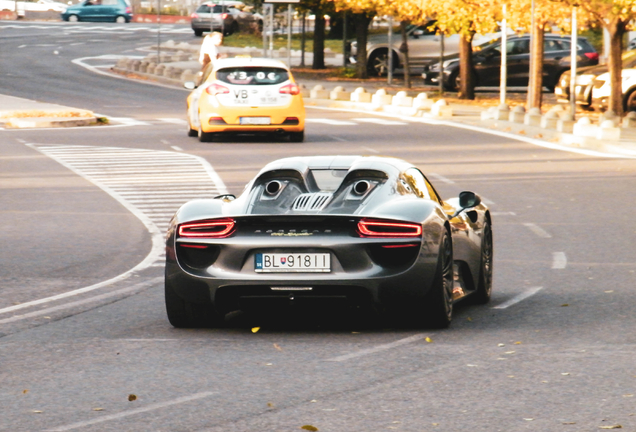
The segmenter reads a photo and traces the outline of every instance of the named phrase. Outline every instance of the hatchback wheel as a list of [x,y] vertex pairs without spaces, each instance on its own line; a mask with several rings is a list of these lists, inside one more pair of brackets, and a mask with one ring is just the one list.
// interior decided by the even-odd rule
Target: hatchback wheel
[[115,22],[118,23],[126,23],[127,21],[127,19],[123,16],[118,16],[115,18]]
[[71,15],[68,17],[68,21],[71,22],[75,22],[79,21],[79,17],[76,15]]

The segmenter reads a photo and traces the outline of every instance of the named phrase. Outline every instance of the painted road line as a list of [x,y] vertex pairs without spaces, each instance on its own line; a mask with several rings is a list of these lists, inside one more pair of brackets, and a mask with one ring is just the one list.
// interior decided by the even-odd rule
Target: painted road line
[[350,141],[343,138],[336,136],[332,135],[328,135],[328,137],[337,141],[344,142],[348,142]]
[[363,150],[373,153],[377,154],[380,153],[378,150],[373,149],[369,147],[361,147]]
[[435,179],[436,180],[446,184],[455,184],[455,182],[443,176],[436,173],[428,173],[428,176]]
[[[32,318],[43,315],[48,315],[54,312],[102,300],[120,295],[138,292],[163,282],[164,277],[158,277],[132,286],[92,297],[85,299],[63,304],[56,306],[39,310],[32,312],[3,319],[0,320],[0,324],[5,324],[25,319]],[[154,262],[148,267],[155,267]]]
[[202,392],[168,401],[159,403],[151,404],[147,406],[129,410],[119,413],[102,416],[98,418],[81,422],[78,422],[62,426],[52,429],[46,429],[50,432],[60,432],[83,428],[93,425],[113,420],[117,420],[141,413],[153,411],[188,402],[209,397],[217,393],[215,392]]
[[563,252],[553,252],[553,258],[552,269],[565,269],[567,265],[567,258],[565,253]]
[[491,308],[495,309],[505,309],[522,301],[532,296],[540,291],[544,287],[533,287],[522,293],[505,302]]
[[341,126],[358,125],[355,122],[338,120],[323,118],[306,118],[305,122],[308,123],[325,124],[332,125]]
[[325,361],[336,362],[340,362],[356,358],[375,353],[392,349],[403,345],[413,343],[425,339],[427,335],[422,334],[418,334],[413,336],[398,340],[394,342],[377,346],[352,353],[340,356],[325,360]]
[[187,123],[188,122],[184,119],[178,118],[158,118],[159,121],[172,124],[182,125],[186,125]]
[[516,213],[514,212],[491,212],[491,215],[494,216],[516,216]]
[[379,125],[407,125],[410,124],[402,121],[389,120],[382,118],[354,118],[353,121],[367,123],[371,123]]
[[547,238],[552,238],[552,235],[547,232],[537,225],[533,223],[524,223],[523,225],[527,227],[529,229],[540,238],[544,238],[549,239]]

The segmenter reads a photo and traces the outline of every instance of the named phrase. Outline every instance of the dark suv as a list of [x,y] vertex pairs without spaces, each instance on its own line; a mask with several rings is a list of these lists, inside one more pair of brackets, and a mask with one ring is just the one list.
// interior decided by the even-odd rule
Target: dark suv
[[[571,38],[562,36],[549,34],[544,36],[543,80],[543,85],[553,91],[562,73],[570,68]],[[500,82],[501,50],[501,39],[477,47],[473,54],[473,70],[476,86],[498,86]],[[507,86],[524,86],[528,84],[530,56],[530,35],[509,37],[506,44],[507,60]],[[446,60],[442,64],[442,74],[444,86],[451,91],[459,88],[459,57],[455,56]],[[585,37],[578,37],[577,42],[577,65],[582,67],[598,64],[598,54]],[[436,63],[425,67],[422,76],[427,84],[439,84],[440,63]]]

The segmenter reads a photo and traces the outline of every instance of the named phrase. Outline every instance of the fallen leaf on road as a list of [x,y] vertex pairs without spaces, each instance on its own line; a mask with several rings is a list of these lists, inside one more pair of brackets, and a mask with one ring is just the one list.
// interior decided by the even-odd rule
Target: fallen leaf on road
[[319,429],[314,426],[310,425],[305,425],[300,428],[301,429],[311,431],[319,431]]
[[562,304],[561,307],[569,307],[569,304],[565,303],[566,304]]
[[607,293],[612,293],[615,291],[611,290],[608,290],[603,292]]
[[471,364],[467,364],[468,367],[477,367],[477,365]]
[[518,341],[513,344],[518,345],[522,344],[522,342],[520,341]]
[[260,329],[260,327],[255,327],[251,329],[252,333],[257,333]]
[[133,401],[137,400],[137,396],[134,394],[129,394],[128,399],[128,401]]
[[577,423],[575,422],[564,422],[561,424],[568,425],[572,425]]
[[269,402],[268,401],[267,406],[270,408],[274,408],[275,406],[273,403]]
[[565,372],[567,373],[562,373],[560,374],[564,376],[568,376],[571,374],[569,373]]
[[503,347],[506,345],[502,343],[500,343],[499,342],[498,347]]
[[278,344],[274,343],[273,345],[275,349],[280,350],[278,351],[282,351],[282,349]]
[[632,394],[626,394],[622,396],[627,398],[631,397],[634,397],[634,395]]
[[27,389],[23,390],[23,394],[27,394],[29,391],[30,390]]
[[472,323],[472,318],[471,317],[467,317],[467,321],[471,321]]
[[607,426],[599,426],[600,429],[622,429],[622,426],[620,425],[611,425]]
[[433,342],[431,338],[430,337],[426,337],[425,340],[426,342],[431,343]]
[[104,408],[96,407],[97,408],[93,408],[93,411],[104,411]]
[[505,352],[505,354],[513,354],[516,352],[514,351],[509,351]]
[[44,412],[40,410],[34,410],[31,412],[39,414]]

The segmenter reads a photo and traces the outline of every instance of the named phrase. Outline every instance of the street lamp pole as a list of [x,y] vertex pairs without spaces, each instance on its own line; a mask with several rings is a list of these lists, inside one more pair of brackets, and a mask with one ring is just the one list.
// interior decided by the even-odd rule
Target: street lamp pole
[[532,76],[534,64],[532,49],[534,47],[535,31],[535,0],[531,0],[531,21],[530,44],[530,48],[529,77],[527,93],[527,104],[528,108],[532,107],[531,105],[533,97],[533,83]]
[[571,41],[571,59],[570,82],[570,118],[573,122],[575,120],[576,104],[576,81],[577,59],[577,22],[577,8],[576,6],[572,8],[572,18]]
[[507,72],[507,33],[506,10],[506,5],[504,2],[503,7],[502,34],[501,43],[501,58],[500,81],[500,104],[505,104],[506,98]]

